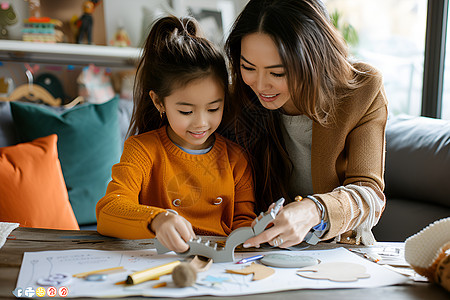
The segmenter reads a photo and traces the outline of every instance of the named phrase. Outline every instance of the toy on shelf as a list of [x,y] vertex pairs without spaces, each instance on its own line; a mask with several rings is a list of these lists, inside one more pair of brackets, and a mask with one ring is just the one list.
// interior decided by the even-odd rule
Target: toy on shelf
[[121,47],[127,47],[131,45],[131,42],[127,33],[123,26],[120,26],[116,32],[113,38],[110,42],[111,47],[112,46]]
[[50,43],[62,42],[63,38],[62,30],[61,32],[60,28],[62,27],[62,22],[58,20],[47,17],[30,17],[24,21],[24,28],[22,31],[23,35],[22,36],[23,41],[33,42]]
[[15,12],[12,6],[9,2],[4,1],[0,1],[0,39],[7,39],[9,38],[9,34],[7,28],[7,26],[13,25],[13,24],[17,23],[17,17]]
[[41,17],[41,13],[40,9],[41,5],[40,4],[40,0],[24,0],[28,2],[29,15],[30,17],[34,17],[38,18]]
[[29,11],[30,17],[24,20],[24,26],[22,38],[23,41],[33,42],[50,43],[62,42],[63,38],[63,34],[61,28],[63,24],[60,20],[54,19],[47,17],[41,17],[40,6],[40,0],[27,0],[28,4]]
[[87,0],[89,1],[84,1],[83,6],[83,13],[81,17],[73,19],[75,26],[76,30],[75,34],[77,43],[81,45],[86,35],[87,43],[92,45],[92,37],[93,19],[92,15],[94,11],[96,6],[100,3],[100,0]]

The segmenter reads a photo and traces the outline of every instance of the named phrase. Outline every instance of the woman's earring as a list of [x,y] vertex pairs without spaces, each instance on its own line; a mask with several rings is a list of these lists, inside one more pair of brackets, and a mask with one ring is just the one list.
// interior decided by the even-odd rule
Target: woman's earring
[[162,121],[163,120],[165,116],[165,111],[160,111],[160,116]]

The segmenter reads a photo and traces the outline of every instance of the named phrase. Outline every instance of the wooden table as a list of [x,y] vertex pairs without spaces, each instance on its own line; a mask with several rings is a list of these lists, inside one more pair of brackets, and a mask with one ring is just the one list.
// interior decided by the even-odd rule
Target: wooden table
[[[152,240],[125,240],[106,237],[100,235],[95,231],[70,231],[24,228],[16,228],[0,250],[0,299],[16,299],[12,292],[15,288],[24,252],[53,250],[88,249],[107,250],[132,250],[147,249],[152,247]],[[450,295],[442,287],[432,284],[420,282],[412,282],[411,284],[368,289],[344,289],[322,290],[301,290],[242,296],[225,298],[250,299],[284,299],[300,299],[304,300],[313,299],[344,299],[373,300],[388,299],[397,300],[425,299],[429,300],[436,299],[449,299]],[[315,250],[339,247],[346,247],[342,244],[336,244],[322,243],[309,249]],[[203,296],[195,299],[216,299],[221,298],[214,296]],[[128,297],[124,299],[142,299],[145,297]]]

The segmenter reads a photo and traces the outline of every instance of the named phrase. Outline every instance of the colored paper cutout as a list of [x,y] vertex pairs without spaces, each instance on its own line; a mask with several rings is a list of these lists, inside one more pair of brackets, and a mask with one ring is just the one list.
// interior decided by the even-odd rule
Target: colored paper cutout
[[353,263],[341,262],[335,262],[331,263],[323,263],[315,266],[302,268],[303,269],[298,270],[297,275],[307,278],[314,279],[327,279],[332,281],[343,282],[348,282],[355,281],[361,278],[368,278],[371,276],[366,273],[366,268],[361,265]]
[[260,264],[254,263],[250,264],[252,265],[246,267],[242,269],[231,270],[227,269],[226,272],[229,273],[235,274],[246,275],[252,274],[254,275],[252,281],[255,281],[263,279],[268,277],[274,274],[275,272],[273,269]]

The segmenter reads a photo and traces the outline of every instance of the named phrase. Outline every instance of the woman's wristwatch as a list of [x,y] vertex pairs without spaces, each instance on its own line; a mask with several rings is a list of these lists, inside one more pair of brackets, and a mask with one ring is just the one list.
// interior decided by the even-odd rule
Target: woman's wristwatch
[[[321,215],[321,219],[320,223],[314,226],[307,234],[303,241],[307,243],[312,245],[316,245],[320,240],[321,237],[328,231],[329,227],[329,222],[326,222],[326,212],[325,208],[322,203],[313,196],[309,195],[308,194],[307,198],[313,201],[316,205]],[[294,201],[301,201],[303,198],[300,196],[296,196]]]

